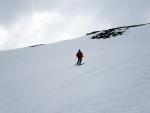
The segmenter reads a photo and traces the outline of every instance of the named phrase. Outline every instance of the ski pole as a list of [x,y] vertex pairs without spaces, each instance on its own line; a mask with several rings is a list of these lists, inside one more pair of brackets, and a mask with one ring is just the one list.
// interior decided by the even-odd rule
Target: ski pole
[[75,59],[75,63],[76,65],[77,56]]

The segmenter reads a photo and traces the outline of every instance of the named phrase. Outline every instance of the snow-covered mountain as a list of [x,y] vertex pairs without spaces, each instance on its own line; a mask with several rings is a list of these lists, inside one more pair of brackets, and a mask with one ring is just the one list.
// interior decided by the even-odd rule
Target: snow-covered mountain
[[[85,36],[75,39],[52,44],[8,51],[1,51],[0,54],[0,113],[150,113],[150,39],[150,24],[131,27],[126,29],[122,28],[124,32],[119,35],[111,35],[104,40],[102,36],[104,32],[106,35],[106,30],[88,34]],[[80,48],[84,55],[83,61],[85,64],[81,66],[75,66],[77,60],[75,54]]]

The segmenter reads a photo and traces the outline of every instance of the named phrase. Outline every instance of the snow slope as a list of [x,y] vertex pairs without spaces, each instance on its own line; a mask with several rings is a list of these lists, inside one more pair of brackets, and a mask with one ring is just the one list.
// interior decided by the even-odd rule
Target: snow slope
[[[123,35],[107,39],[89,39],[94,35],[89,35],[72,40],[64,41],[48,45],[40,46],[33,48],[27,48],[0,52],[0,113],[150,113],[150,39],[150,25],[147,25],[139,27],[131,28]],[[85,64],[81,66],[74,66],[77,60],[75,56],[78,49],[81,49],[84,55],[83,61]]]

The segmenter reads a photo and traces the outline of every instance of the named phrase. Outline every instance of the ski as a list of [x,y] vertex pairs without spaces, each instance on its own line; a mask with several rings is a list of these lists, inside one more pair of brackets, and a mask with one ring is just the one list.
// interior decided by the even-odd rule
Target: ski
[[83,62],[82,64],[78,65],[76,63],[76,66],[80,66],[84,64]]

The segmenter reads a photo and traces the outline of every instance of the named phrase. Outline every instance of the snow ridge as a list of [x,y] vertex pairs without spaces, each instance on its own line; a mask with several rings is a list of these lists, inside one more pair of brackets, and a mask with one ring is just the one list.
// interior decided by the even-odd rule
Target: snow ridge
[[[150,97],[149,99],[150,92],[149,88],[150,88],[150,40],[150,25],[148,24],[137,27],[131,27],[128,31],[130,32],[124,32],[123,35],[116,35],[120,38],[111,38],[103,40],[96,40],[89,39],[96,34],[92,34],[71,40],[56,43],[42,46],[38,46],[31,48],[26,48],[8,51],[4,51],[0,52],[0,113],[150,113]],[[82,51],[84,56],[83,61],[84,65],[80,66],[75,66],[77,61],[76,54],[79,48]]]

